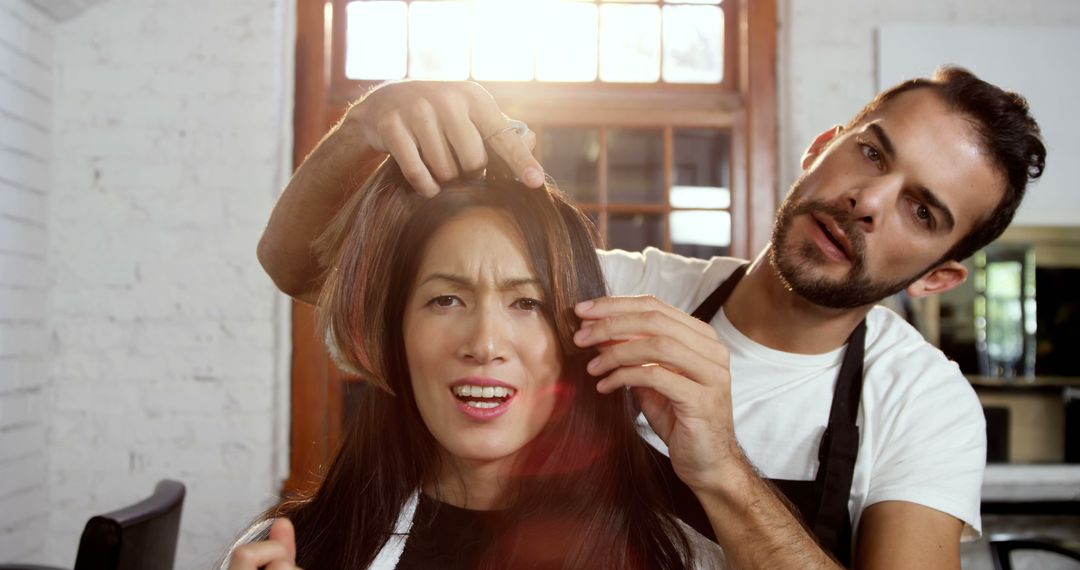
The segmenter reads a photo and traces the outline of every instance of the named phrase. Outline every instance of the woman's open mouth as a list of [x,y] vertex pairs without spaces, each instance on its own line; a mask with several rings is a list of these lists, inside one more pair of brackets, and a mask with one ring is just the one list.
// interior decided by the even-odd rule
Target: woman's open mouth
[[460,409],[467,415],[476,419],[490,419],[499,415],[508,408],[509,404],[513,399],[518,391],[514,388],[503,386],[482,385],[462,383],[451,386],[451,391]]

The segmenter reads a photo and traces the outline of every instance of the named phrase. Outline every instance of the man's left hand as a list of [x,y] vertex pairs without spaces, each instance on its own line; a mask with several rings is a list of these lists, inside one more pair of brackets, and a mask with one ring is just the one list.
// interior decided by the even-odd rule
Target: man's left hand
[[584,322],[574,338],[576,345],[596,347],[601,353],[587,365],[591,375],[603,378],[597,383],[597,391],[607,394],[624,387],[632,388],[643,413],[658,436],[667,444],[674,469],[681,479],[695,491],[716,490],[726,479],[725,472],[744,460],[735,438],[731,399],[729,354],[711,326],[651,296],[606,297],[580,303],[574,310]]

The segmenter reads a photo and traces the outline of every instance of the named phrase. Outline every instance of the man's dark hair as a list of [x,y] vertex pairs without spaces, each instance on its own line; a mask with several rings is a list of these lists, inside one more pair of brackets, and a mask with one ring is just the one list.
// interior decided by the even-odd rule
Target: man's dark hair
[[991,160],[1007,183],[1002,198],[992,212],[981,220],[946,253],[940,261],[953,260],[962,261],[1000,236],[1008,226],[1021,202],[1029,181],[1039,178],[1044,171],[1046,151],[1038,125],[1032,116],[1025,98],[1014,92],[1004,90],[980,79],[972,73],[960,67],[944,66],[935,71],[932,77],[911,79],[881,93],[861,110],[844,129],[850,128],[862,122],[867,116],[898,95],[916,89],[931,89],[949,109],[965,117],[974,127],[984,154]]

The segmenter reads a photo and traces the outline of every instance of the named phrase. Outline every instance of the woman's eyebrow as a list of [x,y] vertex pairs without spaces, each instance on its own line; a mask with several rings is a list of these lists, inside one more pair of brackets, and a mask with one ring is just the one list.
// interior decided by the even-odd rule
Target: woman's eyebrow
[[[476,284],[472,279],[461,275],[448,273],[437,272],[429,275],[421,282],[421,285],[437,280],[446,281],[465,288],[474,288]],[[505,290],[514,289],[529,285],[539,286],[540,282],[537,278],[530,276],[528,277],[514,277],[501,280],[498,284],[499,290]]]

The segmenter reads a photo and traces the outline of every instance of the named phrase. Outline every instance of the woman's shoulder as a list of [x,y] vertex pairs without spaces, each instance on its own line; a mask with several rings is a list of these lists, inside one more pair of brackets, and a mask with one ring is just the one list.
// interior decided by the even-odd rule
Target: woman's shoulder
[[693,559],[693,570],[724,570],[728,568],[723,551],[719,545],[699,533],[691,527],[680,520],[676,519],[679,528],[687,539]]

